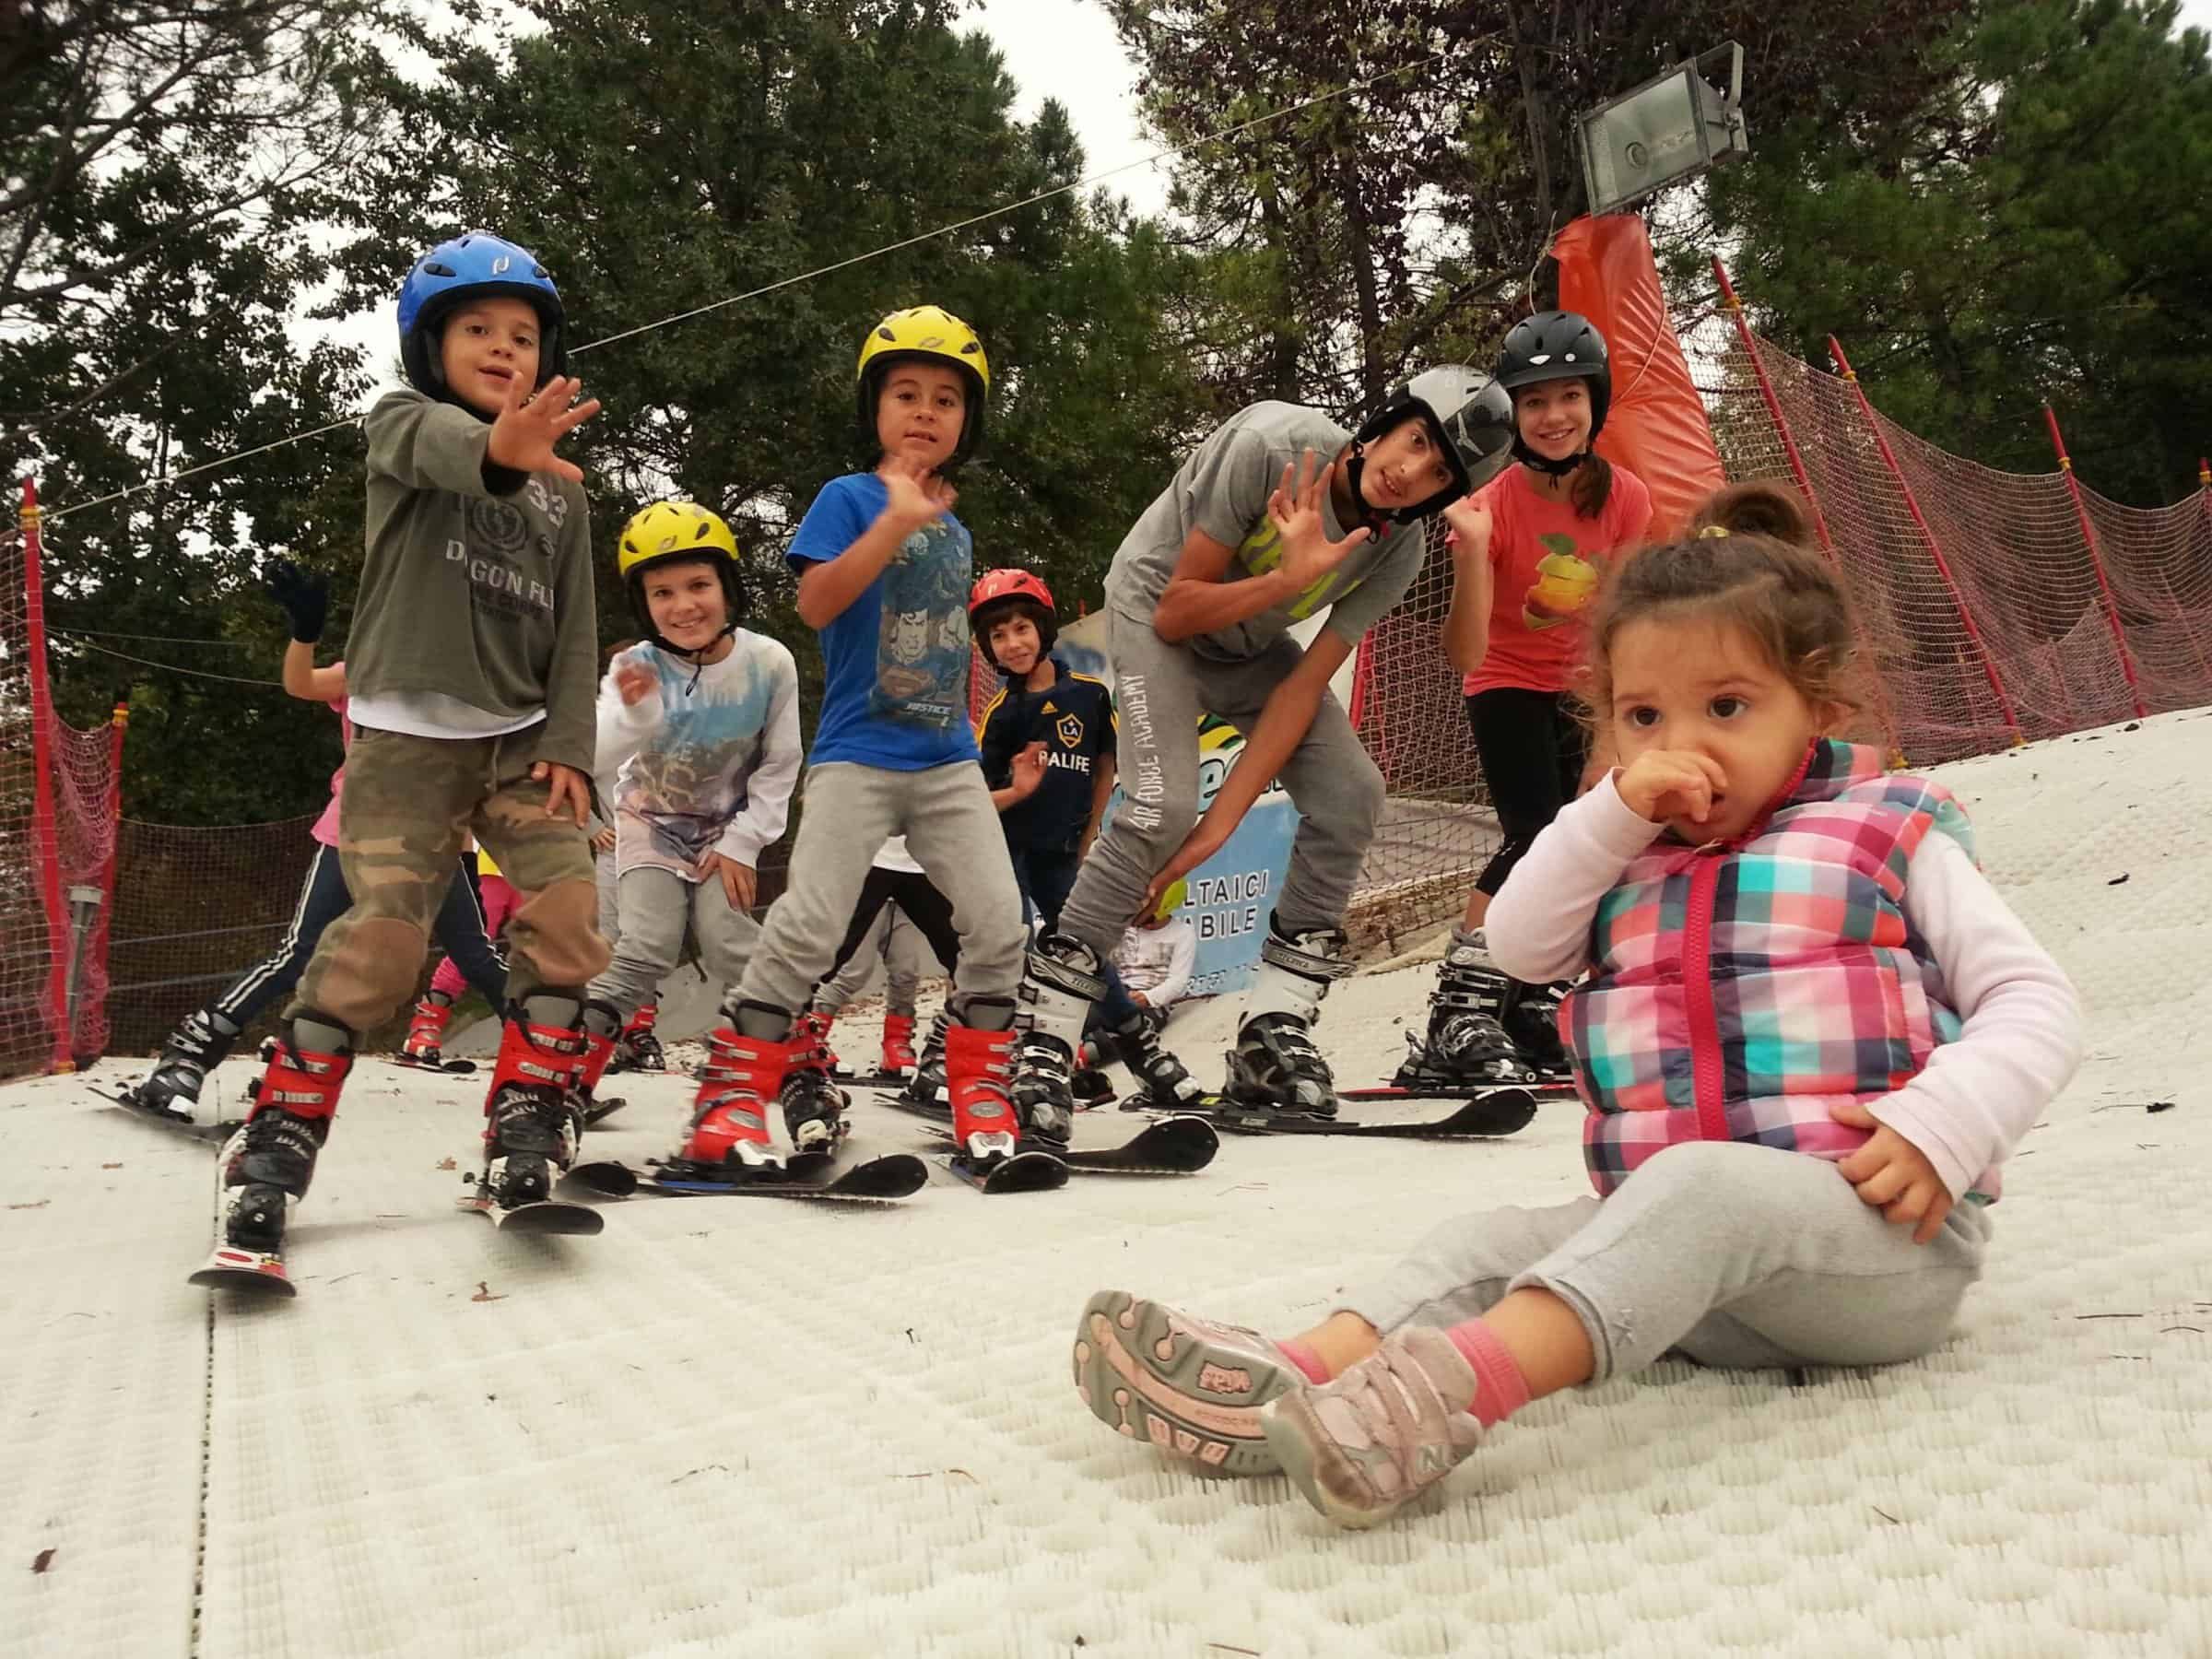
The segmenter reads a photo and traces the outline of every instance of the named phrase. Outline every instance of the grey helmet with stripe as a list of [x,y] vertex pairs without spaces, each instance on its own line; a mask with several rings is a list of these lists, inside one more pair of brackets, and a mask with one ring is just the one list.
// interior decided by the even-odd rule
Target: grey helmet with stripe
[[1451,485],[1428,499],[1382,516],[1398,523],[1410,523],[1430,515],[1491,480],[1509,464],[1515,433],[1510,394],[1488,374],[1465,365],[1444,365],[1418,371],[1392,390],[1355,434],[1347,470],[1347,481],[1358,500],[1364,446],[1412,416],[1424,416],[1454,477]]

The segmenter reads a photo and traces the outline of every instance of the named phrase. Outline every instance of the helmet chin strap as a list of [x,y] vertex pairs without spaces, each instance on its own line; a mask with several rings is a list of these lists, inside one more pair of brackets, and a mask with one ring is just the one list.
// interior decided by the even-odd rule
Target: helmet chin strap
[[1356,439],[1349,444],[1351,453],[1345,464],[1345,475],[1360,527],[1367,527],[1379,541],[1385,526],[1410,523],[1426,514],[1426,503],[1390,513],[1374,508],[1366,501],[1361,487],[1364,465],[1364,445]]
[[1585,449],[1562,460],[1555,460],[1542,456],[1516,436],[1513,447],[1514,457],[1523,464],[1553,478],[1566,477],[1578,470],[1593,453]]
[[666,639],[657,629],[653,629],[650,642],[676,656],[694,663],[694,673],[686,686],[684,694],[688,698],[694,692],[707,665],[706,655],[722,639],[733,636],[741,624],[733,620],[726,623],[710,641],[695,650],[688,650]]

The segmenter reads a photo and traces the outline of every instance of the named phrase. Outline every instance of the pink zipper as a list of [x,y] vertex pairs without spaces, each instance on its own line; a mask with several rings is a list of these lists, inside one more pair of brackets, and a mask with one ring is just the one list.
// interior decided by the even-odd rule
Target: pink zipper
[[1700,1139],[1724,1141],[1732,1137],[1724,1108],[1724,1076],[1712,978],[1711,934],[1715,896],[1725,847],[1700,849],[1700,861],[1693,872],[1686,907],[1682,971],[1693,1065],[1693,1098]]

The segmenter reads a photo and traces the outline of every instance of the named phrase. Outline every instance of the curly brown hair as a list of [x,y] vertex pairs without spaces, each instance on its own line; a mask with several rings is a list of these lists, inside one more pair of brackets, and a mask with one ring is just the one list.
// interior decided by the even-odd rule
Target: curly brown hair
[[1583,689],[1587,718],[1595,725],[1609,718],[1612,700],[1611,657],[1614,640],[1628,624],[1642,620],[1713,622],[1734,628],[1816,709],[1829,703],[1849,712],[1864,706],[1854,625],[1848,601],[1829,560],[1801,543],[1737,528],[1719,514],[1739,510],[1747,523],[1774,524],[1776,503],[1805,520],[1786,494],[1747,485],[1721,494],[1738,497],[1732,504],[1714,498],[1696,515],[1702,527],[1687,539],[1642,549],[1613,565],[1592,607],[1587,630],[1588,672]]

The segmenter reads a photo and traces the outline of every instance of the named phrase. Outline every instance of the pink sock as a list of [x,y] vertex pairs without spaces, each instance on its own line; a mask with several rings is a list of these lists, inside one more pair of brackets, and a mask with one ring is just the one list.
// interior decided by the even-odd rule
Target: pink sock
[[1331,1379],[1329,1371],[1315,1350],[1307,1344],[1293,1339],[1277,1341],[1276,1346],[1302,1371],[1310,1382],[1318,1386],[1328,1382]]
[[1449,1328],[1447,1335],[1476,1372],[1477,1394],[1466,1409],[1487,1429],[1529,1403],[1530,1394],[1524,1375],[1508,1349],[1479,1318]]

